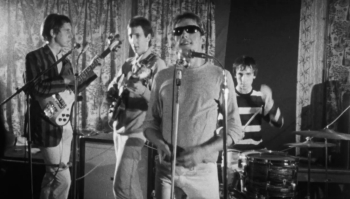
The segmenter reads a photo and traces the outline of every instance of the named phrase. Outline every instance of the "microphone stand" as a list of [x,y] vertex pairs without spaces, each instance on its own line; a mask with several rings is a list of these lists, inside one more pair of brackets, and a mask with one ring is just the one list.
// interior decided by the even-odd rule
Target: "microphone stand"
[[2,102],[0,103],[0,107],[6,103],[14,97],[23,91],[27,96],[26,102],[27,104],[27,120],[28,124],[27,129],[27,137],[29,166],[30,180],[30,185],[31,199],[35,198],[34,197],[33,184],[33,166],[31,150],[32,141],[31,134],[31,128],[30,101],[30,96],[29,91],[35,84],[40,77],[44,74],[53,69],[56,65],[64,60],[67,56],[71,54],[73,50],[77,48],[77,49],[80,48],[80,44],[76,43],[72,49],[55,62],[52,64],[45,70],[37,74],[37,76],[33,79],[29,81],[24,85],[20,88],[16,88],[16,92]]
[[178,60],[174,69],[173,90],[173,110],[172,137],[172,147],[173,147],[172,151],[172,155],[171,159],[172,161],[171,169],[172,173],[171,178],[171,199],[174,199],[174,192],[175,186],[174,188],[175,181],[174,183],[175,174],[177,147],[178,123],[179,124],[178,119],[179,121],[179,92],[181,84],[182,75],[183,69],[186,64],[186,62],[183,57],[183,59]]
[[[221,62],[214,57],[205,54],[199,53],[198,53],[201,57],[210,58],[208,59],[213,59],[218,62],[222,69],[222,73],[223,77],[224,80],[222,84],[223,102],[222,110],[223,118],[223,135],[222,133],[223,139],[223,165],[223,174],[224,194],[224,199],[228,199],[228,185],[227,166],[227,107],[228,101],[229,91],[227,83],[227,77],[224,66],[221,63]],[[192,54],[197,54],[194,52],[192,52]],[[243,184],[240,186],[243,187]]]
[[72,147],[72,151],[73,155],[72,160],[73,161],[72,166],[73,167],[72,174],[72,189],[73,199],[75,199],[77,196],[76,177],[77,173],[77,165],[76,161],[77,157],[77,145],[78,147],[77,138],[78,134],[77,129],[78,106],[78,88],[79,84],[78,75],[79,69],[78,64],[80,56],[84,53],[84,47],[82,51],[79,54],[76,63],[75,71],[74,76],[75,81],[74,85],[75,101],[73,119],[73,138],[72,143],[73,141]]
[[222,87],[223,97],[224,97],[223,102],[223,108],[222,112],[223,116],[223,153],[224,159],[223,163],[224,163],[223,167],[223,171],[224,195],[224,199],[227,199],[228,197],[228,188],[227,164],[227,107],[228,97],[229,91],[227,85],[227,78],[224,68],[223,71],[223,77],[224,79]]

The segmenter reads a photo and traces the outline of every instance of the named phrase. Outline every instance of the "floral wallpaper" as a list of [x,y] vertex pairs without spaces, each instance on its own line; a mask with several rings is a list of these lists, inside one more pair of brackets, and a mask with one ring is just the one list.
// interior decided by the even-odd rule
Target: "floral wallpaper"
[[[349,0],[333,0],[329,2],[328,20],[327,43],[326,60],[327,58],[325,73],[325,77],[329,82],[327,86],[327,99],[326,103],[327,109],[327,116],[326,120],[328,124],[333,120],[340,114],[342,110],[346,108],[344,105],[349,102],[343,102],[343,98],[344,94],[349,94],[350,90],[349,74],[350,68],[350,4]],[[336,130],[337,125],[333,126]]]
[[[74,51],[69,57],[74,67],[81,71],[89,65],[90,60],[108,47],[107,37],[111,34],[120,34],[122,45],[118,52],[111,52],[103,61],[99,78],[92,83],[86,90],[81,93],[83,100],[78,107],[78,130],[111,132],[111,130],[107,124],[107,116],[108,106],[105,100],[105,95],[108,84],[117,73],[125,59],[133,54],[130,50],[127,37],[127,23],[133,15],[141,15],[151,20],[155,35],[152,41],[152,45],[157,53],[165,60],[168,65],[173,64],[176,58],[174,48],[173,37],[171,33],[173,25],[172,20],[176,14],[189,11],[199,14],[206,26],[207,42],[205,48],[208,54],[214,55],[215,49],[215,20],[214,16],[215,4],[210,0],[106,0],[19,0],[15,1],[9,0],[1,0],[0,6],[0,55],[0,102],[4,101],[14,93],[16,88],[23,86],[23,75],[25,67],[25,54],[40,47],[44,44],[40,36],[40,26],[45,16],[51,13],[59,13],[69,16],[72,21],[73,34],[72,47],[75,42],[79,43],[90,42],[90,47],[85,54],[77,61],[78,50]],[[6,128],[17,136],[23,135],[24,115],[26,108],[24,93],[20,93],[5,104],[1,108],[4,115]]]
[[[302,1],[300,28],[299,55],[298,73],[297,98],[297,123],[296,130],[319,130],[324,128],[335,120],[344,109],[349,105],[350,87],[349,81],[350,61],[350,0],[330,0],[326,1],[306,0]],[[346,128],[349,122],[341,123],[341,119],[328,128],[337,131],[343,130],[342,133],[347,133]],[[339,147],[336,147],[336,150],[339,154]],[[297,142],[301,138],[297,135]]]
[[[323,91],[321,84],[323,80],[324,44],[326,21],[325,23],[327,1],[309,0],[302,0],[301,7],[299,38],[298,68],[297,77],[297,87],[296,126],[296,130],[319,129],[323,127],[319,126],[322,124],[322,107]],[[296,141],[300,142],[300,137],[296,135]]]

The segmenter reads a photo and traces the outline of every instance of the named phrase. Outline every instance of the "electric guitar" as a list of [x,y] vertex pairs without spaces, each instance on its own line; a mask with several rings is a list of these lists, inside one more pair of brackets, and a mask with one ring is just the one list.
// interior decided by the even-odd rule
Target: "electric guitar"
[[[73,105],[75,101],[75,95],[73,91],[67,88],[64,92],[57,93],[45,98],[35,96],[35,98],[38,102],[46,117],[53,123],[59,126],[64,126],[69,122]],[[117,48],[120,48],[121,42],[119,39],[119,35],[118,34],[111,38],[110,39],[110,43],[107,49],[98,57],[104,59],[111,51],[116,51]],[[88,74],[99,64],[97,62],[93,62],[93,63],[84,69],[77,79],[78,80],[78,84],[84,82],[88,78]]]
[[122,75],[118,82],[118,92],[117,96],[111,96],[111,98],[114,98],[114,101],[110,106],[108,113],[108,123],[111,127],[116,126],[117,130],[123,123],[122,119],[123,120],[124,118],[118,116],[126,109],[124,101],[126,97],[126,96],[123,95],[127,95],[126,91],[131,89],[127,86],[129,81],[133,81],[131,82],[141,81],[144,86],[148,87],[149,85],[149,80],[152,76],[152,71],[151,66],[152,68],[151,62],[156,58],[156,54],[152,53],[149,55],[144,59],[139,62],[134,63],[136,64],[138,69],[134,72],[129,72],[125,77],[125,74]]

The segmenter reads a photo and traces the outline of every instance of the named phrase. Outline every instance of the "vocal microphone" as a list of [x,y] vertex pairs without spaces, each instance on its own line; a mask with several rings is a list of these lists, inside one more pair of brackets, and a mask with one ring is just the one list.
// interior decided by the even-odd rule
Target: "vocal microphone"
[[175,75],[176,85],[179,86],[181,85],[182,74],[184,67],[187,67],[188,65],[188,64],[185,59],[186,57],[184,56],[184,52],[180,49],[177,54],[177,58],[175,70]]
[[78,43],[75,43],[73,47],[73,49],[78,49],[82,46]]
[[190,50],[187,51],[183,51],[182,54],[184,57],[189,58],[194,58],[194,57],[207,59],[207,58],[211,59],[215,58],[204,53],[197,52]]

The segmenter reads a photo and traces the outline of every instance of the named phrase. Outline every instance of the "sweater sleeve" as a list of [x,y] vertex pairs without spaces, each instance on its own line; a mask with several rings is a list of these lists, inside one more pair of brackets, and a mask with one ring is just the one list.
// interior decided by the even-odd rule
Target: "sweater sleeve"
[[161,122],[162,108],[161,103],[162,105],[161,99],[159,94],[160,90],[159,73],[157,73],[154,78],[152,85],[151,93],[150,96],[149,107],[143,124],[143,128],[146,129],[151,129],[157,133],[161,133]]
[[[235,90],[234,83],[231,75],[229,72],[225,70],[226,75],[227,79],[228,96],[227,107],[227,133],[233,141],[233,143],[236,143],[244,137],[244,135],[242,131],[241,121],[240,119],[239,112]],[[223,110],[223,97],[221,97],[220,101],[221,107],[220,109]]]
[[[266,106],[265,104],[264,110],[264,119],[272,126],[280,128],[282,127],[284,123],[284,119],[278,106],[272,101],[274,100],[269,100],[271,101],[269,106]],[[264,103],[266,104],[268,103]]]

